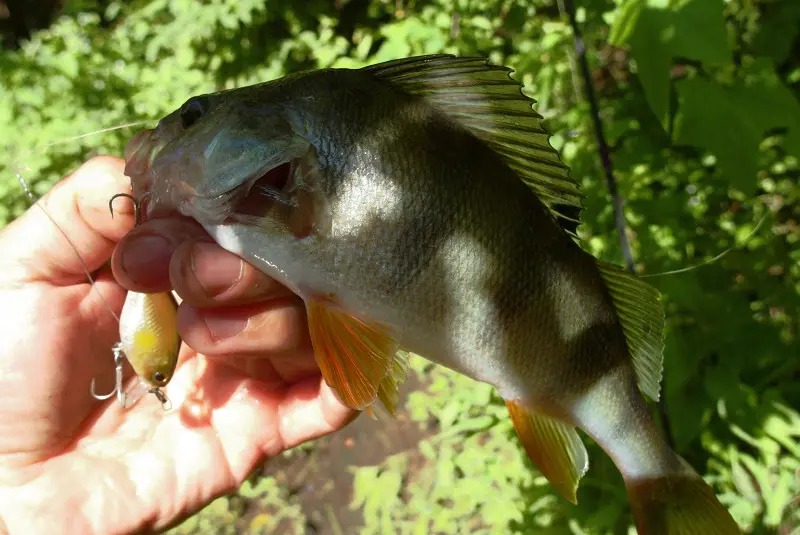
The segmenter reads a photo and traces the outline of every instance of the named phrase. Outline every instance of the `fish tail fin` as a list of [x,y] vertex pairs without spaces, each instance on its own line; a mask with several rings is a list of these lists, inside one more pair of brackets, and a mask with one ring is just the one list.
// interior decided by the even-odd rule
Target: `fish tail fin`
[[639,535],[740,535],[742,531],[729,512],[717,499],[713,490],[683,459],[679,458],[685,470],[654,477],[640,478],[625,478],[627,493]]
[[639,535],[732,535],[742,533],[731,515],[717,499],[713,490],[688,463],[671,448],[653,419],[645,399],[640,391],[635,371],[630,367],[620,367],[608,373],[588,390],[571,407],[571,420],[592,438],[609,455],[625,481],[629,501]]

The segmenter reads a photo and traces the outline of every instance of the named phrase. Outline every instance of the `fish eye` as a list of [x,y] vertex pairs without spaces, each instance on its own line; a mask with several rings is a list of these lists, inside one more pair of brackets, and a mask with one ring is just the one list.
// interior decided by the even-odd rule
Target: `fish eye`
[[186,102],[180,109],[180,115],[183,128],[188,129],[200,119],[209,111],[210,103],[208,98],[204,96],[200,96],[196,97],[193,97]]
[[164,374],[160,372],[155,372],[152,377],[153,381],[160,384],[161,383],[165,382],[166,378]]

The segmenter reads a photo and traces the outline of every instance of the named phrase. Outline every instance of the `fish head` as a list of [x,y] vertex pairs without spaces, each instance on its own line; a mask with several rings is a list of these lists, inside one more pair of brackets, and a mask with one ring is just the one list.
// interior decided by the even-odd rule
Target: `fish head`
[[179,108],[162,119],[155,128],[139,132],[129,142],[125,151],[126,175],[130,177],[134,196],[139,199],[142,221],[177,214],[194,218],[204,226],[227,223],[239,211],[248,212],[242,205],[254,184],[259,181],[256,209],[258,217],[266,216],[268,206],[281,199],[284,205],[291,203],[279,192],[286,187],[287,170],[285,165],[308,153],[310,144],[297,131],[280,101],[273,103],[254,87],[192,97]]

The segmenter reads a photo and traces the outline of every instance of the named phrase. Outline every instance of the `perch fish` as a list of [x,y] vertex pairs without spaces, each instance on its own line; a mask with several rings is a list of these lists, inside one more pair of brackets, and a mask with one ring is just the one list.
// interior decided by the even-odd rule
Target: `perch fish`
[[314,351],[325,380],[348,406],[365,411],[381,403],[392,413],[405,372],[404,349],[494,387],[505,400],[516,431],[532,461],[564,498],[576,504],[579,480],[588,469],[588,457],[577,428],[599,443],[623,475],[638,531],[642,534],[734,534],[741,530],[702,478],[668,446],[649,412],[644,395],[657,399],[661,380],[664,318],[657,291],[620,267],[598,260],[580,248],[576,234],[582,195],[549,141],[549,135],[507,67],[489,65],[484,59],[437,55],[396,60],[359,69],[327,69],[290,75],[276,81],[194,97],[152,129],[139,132],[126,147],[126,170],[137,198],[145,196],[144,219],[182,214],[198,221],[220,246],[242,257],[304,299]]

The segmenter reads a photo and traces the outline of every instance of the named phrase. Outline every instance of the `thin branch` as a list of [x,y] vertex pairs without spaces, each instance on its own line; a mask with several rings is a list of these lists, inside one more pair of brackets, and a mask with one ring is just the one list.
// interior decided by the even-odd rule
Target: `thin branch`
[[[602,164],[605,173],[607,184],[612,200],[615,216],[615,220],[621,247],[627,268],[631,273],[635,273],[635,266],[626,231],[626,225],[623,210],[623,201],[619,193],[613,171],[609,148],[606,141],[602,126],[598,104],[586,55],[586,50],[576,18],[573,0],[558,0],[559,8],[566,10],[573,33],[575,50],[584,82],[584,89],[589,103]],[[668,416],[664,392],[666,383],[662,377],[662,394],[659,399],[659,412],[666,439],[670,446],[674,448],[674,441]]]

